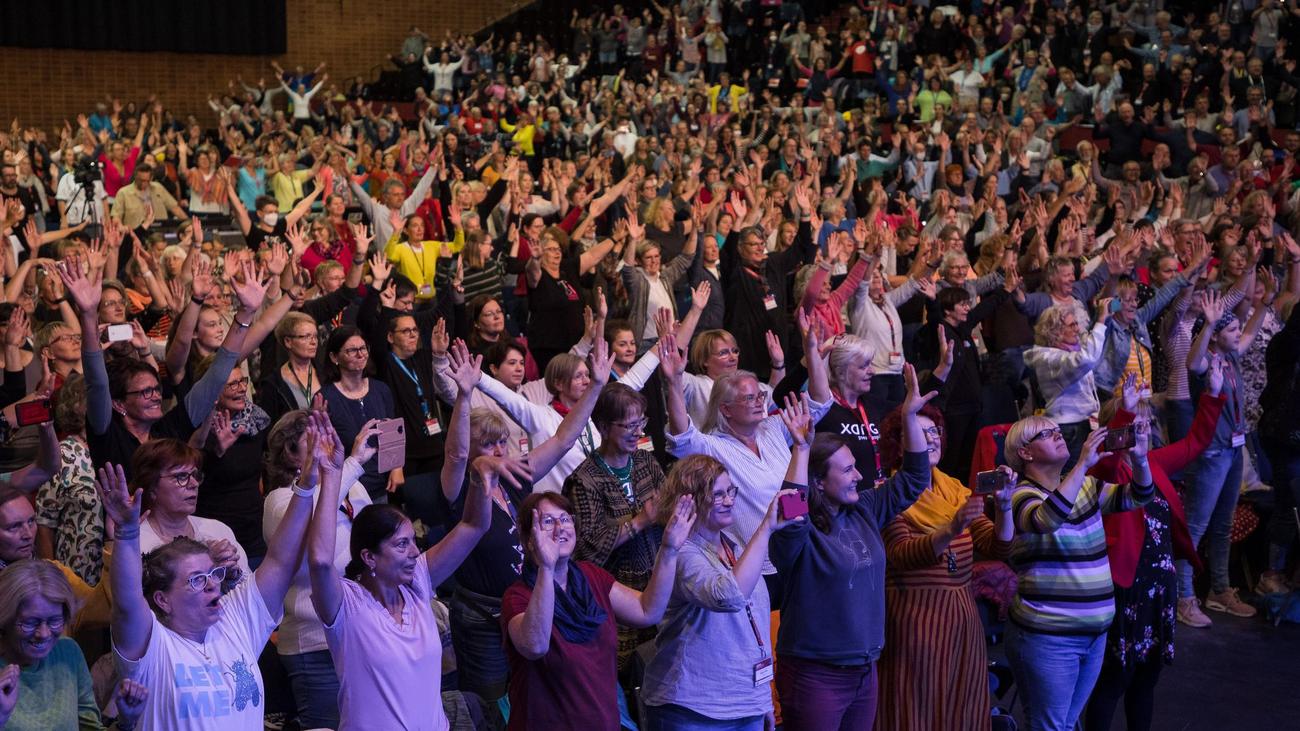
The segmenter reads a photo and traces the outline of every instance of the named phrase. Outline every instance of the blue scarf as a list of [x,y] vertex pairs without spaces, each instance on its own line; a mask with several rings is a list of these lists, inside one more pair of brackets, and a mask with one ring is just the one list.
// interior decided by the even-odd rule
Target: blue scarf
[[[555,593],[553,626],[568,643],[585,644],[594,639],[599,629],[607,619],[607,614],[601,605],[597,602],[586,577],[574,561],[569,561],[566,590],[561,591],[557,584]],[[537,567],[529,561],[525,564],[521,578],[530,589],[534,588],[537,577]]]

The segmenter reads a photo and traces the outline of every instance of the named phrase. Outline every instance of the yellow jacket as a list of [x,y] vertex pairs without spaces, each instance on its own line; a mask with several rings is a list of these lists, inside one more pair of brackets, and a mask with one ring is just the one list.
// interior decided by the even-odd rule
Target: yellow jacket
[[522,155],[530,157],[534,156],[534,148],[533,144],[536,133],[536,124],[520,125],[511,125],[503,119],[500,122],[500,126],[503,130],[512,134],[512,140]]
[[[733,84],[729,86],[728,97],[730,107],[729,111],[735,113],[739,111],[739,97],[749,94],[747,88],[742,86]],[[714,85],[709,87],[708,92],[709,109],[711,114],[718,114],[718,99],[721,93],[721,85]]]
[[434,283],[438,259],[443,255],[444,247],[447,256],[461,251],[466,243],[463,230],[457,228],[455,238],[449,242],[444,242],[428,240],[421,242],[421,249],[418,253],[407,243],[400,240],[401,232],[395,232],[386,245],[385,255],[401,275],[409,279],[417,286],[416,300],[431,300],[435,294]]

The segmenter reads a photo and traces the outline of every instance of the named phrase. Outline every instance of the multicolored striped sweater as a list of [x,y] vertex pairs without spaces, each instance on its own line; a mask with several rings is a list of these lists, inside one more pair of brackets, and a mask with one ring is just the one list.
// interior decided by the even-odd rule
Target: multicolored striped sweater
[[1107,630],[1114,616],[1113,591],[1102,514],[1136,509],[1150,501],[1154,493],[1154,485],[1113,485],[1088,476],[1072,505],[1057,491],[1049,491],[1032,482],[1022,482],[1014,491],[1012,501],[1016,532],[1009,563],[1019,576],[1019,588],[1011,610],[1011,619],[1026,630],[1054,634],[1099,634]]

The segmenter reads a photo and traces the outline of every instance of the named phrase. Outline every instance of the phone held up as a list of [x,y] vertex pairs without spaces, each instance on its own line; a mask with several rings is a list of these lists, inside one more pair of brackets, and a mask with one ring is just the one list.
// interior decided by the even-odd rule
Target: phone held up
[[782,520],[788,521],[808,514],[809,510],[807,496],[804,491],[800,490],[792,494],[783,495],[778,498],[778,509]]
[[1104,439],[1103,450],[1107,452],[1113,452],[1120,451],[1132,448],[1135,444],[1136,440],[1136,435],[1133,423],[1128,425],[1107,431]]

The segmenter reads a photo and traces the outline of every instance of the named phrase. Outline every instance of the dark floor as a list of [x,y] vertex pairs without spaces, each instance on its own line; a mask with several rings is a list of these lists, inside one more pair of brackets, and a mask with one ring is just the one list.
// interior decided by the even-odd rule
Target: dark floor
[[[1214,626],[1201,631],[1178,625],[1176,662],[1163,671],[1157,690],[1155,731],[1300,731],[1300,624],[1282,624],[1278,628],[1261,618],[1247,620],[1210,612]],[[1121,707],[1112,727],[1113,731],[1126,731]],[[1001,657],[1000,648],[992,648],[991,655]]]

